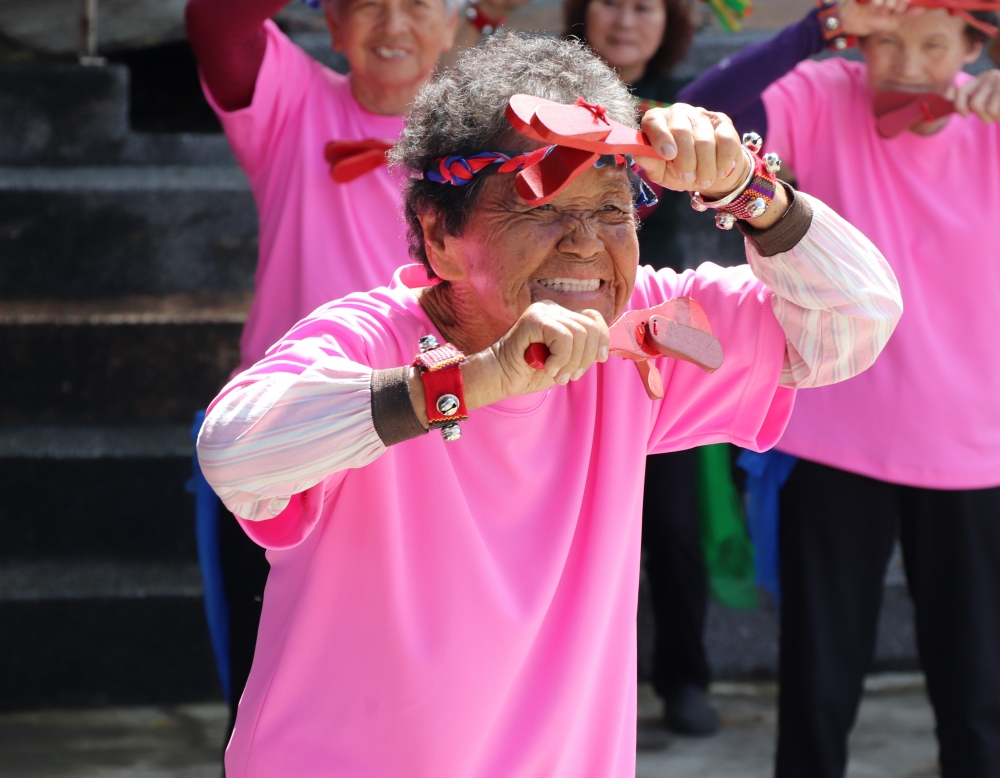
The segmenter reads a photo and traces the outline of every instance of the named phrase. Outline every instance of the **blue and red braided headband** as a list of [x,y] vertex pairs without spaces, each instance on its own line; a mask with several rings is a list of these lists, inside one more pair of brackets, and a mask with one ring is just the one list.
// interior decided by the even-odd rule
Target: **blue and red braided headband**
[[[514,173],[533,166],[545,159],[558,145],[551,145],[533,151],[513,156],[500,152],[482,152],[472,155],[452,155],[435,160],[435,166],[425,172],[425,178],[433,182],[458,186],[465,186],[473,180],[477,174],[494,166],[497,173]],[[634,161],[631,155],[608,154],[600,156],[593,165],[598,168],[610,165],[624,166],[637,175],[641,169]],[[635,204],[637,208],[655,205],[658,198],[642,178],[638,178],[638,194]]]

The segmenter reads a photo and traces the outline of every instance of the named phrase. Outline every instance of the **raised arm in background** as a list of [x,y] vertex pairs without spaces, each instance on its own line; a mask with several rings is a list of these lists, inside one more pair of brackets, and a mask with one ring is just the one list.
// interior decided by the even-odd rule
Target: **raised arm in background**
[[186,23],[188,38],[206,83],[217,103],[226,110],[233,111],[251,105],[257,78],[266,51],[265,21],[272,17],[286,5],[287,0],[189,0],[186,9]]
[[[813,9],[800,21],[788,26],[773,38],[747,47],[733,56],[725,58],[679,92],[677,101],[728,114],[740,132],[755,131],[767,137],[767,117],[761,96],[770,85],[788,73],[800,62],[823,51],[826,46],[817,11]],[[841,15],[845,32],[852,35],[866,35],[893,26],[901,15],[907,12],[908,0],[875,0],[859,6],[854,0],[841,1]],[[913,8],[910,13],[921,11]]]

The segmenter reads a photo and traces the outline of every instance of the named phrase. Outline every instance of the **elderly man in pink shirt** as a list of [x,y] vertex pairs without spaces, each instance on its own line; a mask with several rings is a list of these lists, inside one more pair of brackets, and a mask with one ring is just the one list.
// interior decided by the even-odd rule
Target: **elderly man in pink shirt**
[[[902,312],[898,288],[888,265],[869,241],[821,202],[774,183],[773,163],[742,147],[728,118],[686,106],[653,110],[642,121],[653,148],[641,162],[654,182],[677,190],[700,190],[698,202],[746,234],[748,266],[724,269],[708,264],[684,274],[638,266],[635,207],[644,190],[626,155],[576,152],[562,140],[547,148],[504,113],[515,94],[559,100],[547,115],[635,126],[633,97],[610,69],[579,43],[502,34],[473,50],[419,95],[393,159],[406,177],[404,202],[416,265],[402,268],[387,286],[327,304],[299,323],[256,364],[233,380],[211,406],[197,446],[206,477],[270,560],[258,649],[225,760],[229,776],[473,778],[633,778],[635,766],[636,622],[644,464],[647,454],[727,441],[758,450],[774,445],[789,418],[796,389],[844,380],[873,364]],[[644,363],[653,401],[632,363],[611,354],[610,324],[623,312],[659,306],[681,295],[706,312],[709,324],[675,321],[691,342],[704,343],[709,325],[725,357],[715,373],[666,355]]]
[[[291,42],[270,19],[287,0],[190,0],[187,7],[187,33],[199,62],[205,95],[218,115],[237,159],[248,178],[258,207],[260,230],[254,300],[241,339],[240,371],[252,365],[301,318],[325,302],[386,284],[398,267],[408,261],[405,224],[400,215],[400,180],[380,165],[348,181],[334,181],[324,152],[329,141],[396,141],[413,98],[458,35],[464,46],[475,42],[489,18],[496,18],[524,0],[481,0],[476,18],[458,14],[457,0],[325,0],[322,4],[336,49],[345,53],[352,72],[346,77],[324,67]],[[252,659],[267,567],[262,551],[247,540],[232,519],[218,522],[219,555],[212,552],[216,522],[207,514],[200,519],[199,538],[213,638],[234,715]]]

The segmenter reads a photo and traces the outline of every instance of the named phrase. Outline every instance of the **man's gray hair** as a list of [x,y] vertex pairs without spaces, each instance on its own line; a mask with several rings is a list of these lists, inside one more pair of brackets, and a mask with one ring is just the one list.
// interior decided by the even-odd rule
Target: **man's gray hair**
[[630,126],[636,126],[637,114],[635,100],[616,74],[586,46],[576,41],[504,31],[488,38],[462,55],[455,66],[424,86],[417,97],[400,140],[389,153],[391,167],[406,174],[402,195],[412,257],[429,268],[418,213],[436,212],[448,234],[460,235],[475,208],[486,174],[480,174],[463,187],[434,183],[424,178],[424,173],[435,165],[437,159],[451,155],[470,155],[485,151],[520,152],[536,148],[538,144],[515,132],[504,115],[508,100],[515,94],[529,94],[571,104],[579,97],[606,107],[611,118]]

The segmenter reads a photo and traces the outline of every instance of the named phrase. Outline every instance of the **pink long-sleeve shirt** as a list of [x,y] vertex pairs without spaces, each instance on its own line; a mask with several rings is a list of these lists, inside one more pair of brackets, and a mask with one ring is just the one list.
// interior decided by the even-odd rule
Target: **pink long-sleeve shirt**
[[764,93],[769,129],[766,146],[777,153],[795,170],[800,188],[822,199],[870,238],[885,256],[899,280],[907,311],[877,364],[856,379],[802,395],[779,448],[800,457],[889,482],[939,489],[970,489],[1000,486],[1000,351],[993,335],[1000,306],[1000,125],[983,123],[978,117],[952,116],[943,130],[926,138],[908,132],[888,141],[878,136],[864,64],[837,59],[803,63]]
[[410,364],[421,335],[439,336],[414,293],[429,280],[416,265],[399,270],[390,286],[328,304],[294,327],[258,364],[233,380],[211,407],[198,445],[205,475],[254,540],[267,548],[271,567],[253,666],[225,760],[230,778],[288,776],[448,778],[633,778],[635,766],[635,632],[645,455],[725,441],[759,451],[779,439],[792,408],[794,388],[846,379],[875,360],[900,314],[898,288],[882,257],[862,236],[816,201],[813,225],[795,250],[764,259],[747,247],[751,267],[724,269],[709,264],[683,275],[641,267],[629,306],[642,309],[685,294],[702,304],[726,353],[723,366],[710,376],[691,364],[658,358],[666,397],[652,403],[632,363],[617,358],[593,367],[577,382],[474,410],[459,441],[446,444],[437,432],[386,448],[373,430],[370,371]]

